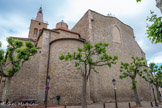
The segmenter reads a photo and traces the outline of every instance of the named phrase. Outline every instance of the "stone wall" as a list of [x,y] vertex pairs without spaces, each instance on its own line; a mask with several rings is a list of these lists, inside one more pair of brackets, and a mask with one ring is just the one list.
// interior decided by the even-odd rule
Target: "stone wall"
[[75,38],[79,39],[79,35],[75,34],[65,31],[61,30],[58,30],[56,31],[60,33],[56,34],[55,32],[52,33],[52,37],[51,40],[54,40],[62,38]]
[[79,33],[80,33],[81,37],[87,40],[89,39],[89,35],[87,34],[89,34],[88,30],[89,24],[88,19],[89,21],[88,16],[88,12],[86,13],[85,14],[78,22],[72,29],[72,31]]
[[82,81],[82,77],[80,73],[74,66],[74,62],[68,61],[63,61],[59,60],[59,56],[62,54],[66,54],[69,52],[71,53],[77,50],[77,48],[82,46],[83,42],[78,41],[74,40],[60,40],[55,42],[51,45],[50,64],[50,78],[51,76],[50,84],[49,97],[49,99],[50,103],[57,104],[56,96],[58,95],[61,97],[60,104],[70,105],[70,104],[72,105],[81,103],[81,99]]
[[[133,29],[129,27],[130,26],[124,24],[116,18],[114,18],[109,16],[105,16],[95,13],[97,12],[92,12],[92,16],[94,20],[92,23],[92,31],[93,35],[94,43],[99,42],[107,42],[110,44],[108,48],[108,54],[113,55],[117,55],[119,58],[118,63],[110,68],[106,67],[108,66],[102,67],[97,68],[100,72],[97,76],[95,73],[91,74],[90,83],[90,87],[94,89],[90,90],[94,100],[99,101],[103,98],[103,101],[107,101],[111,100],[114,96],[113,95],[113,87],[112,80],[114,77],[117,81],[117,88],[118,100],[132,100],[134,96],[133,92],[131,89],[131,81],[127,79],[122,79],[124,80],[119,79],[120,71],[120,63],[123,62],[130,62],[132,61],[131,56],[145,57],[144,53],[143,52],[135,40],[134,37]],[[143,79],[139,78],[137,78],[138,82],[138,90],[140,94],[141,99],[144,100],[148,100],[151,95],[150,94],[150,90],[149,86]],[[114,41],[113,40],[113,30],[114,26],[118,27],[121,38],[121,43]]]
[[0,101],[1,101],[3,93],[3,90],[5,86],[5,82],[6,78],[0,77]]
[[19,72],[15,74],[15,75],[12,79],[10,88],[9,89],[9,93],[8,97],[9,101],[15,101],[23,98],[24,99],[37,99],[37,94],[38,88],[37,90],[38,80],[38,71],[39,63],[38,65],[39,61],[39,54],[40,56],[39,51],[35,56],[31,57],[31,59],[29,61],[25,62],[23,66],[21,68]]
[[[19,73],[12,79],[11,87],[9,93],[9,99],[13,101],[14,100],[22,97],[25,98],[32,98],[37,99],[40,104],[44,103],[45,90],[46,82],[47,71],[48,61],[48,55],[50,58],[49,69],[49,74],[51,78],[49,86],[50,86],[48,102],[51,104],[57,104],[56,98],[57,94],[61,96],[60,104],[72,105],[76,105],[81,103],[82,82],[82,77],[76,69],[71,61],[62,61],[58,58],[61,54],[65,54],[69,52],[77,51],[77,48],[83,46],[83,41],[79,41],[79,35],[75,33],[71,33],[60,29],[54,31],[45,29],[42,34],[38,42],[38,47],[41,48],[38,53],[27,62],[23,66]],[[87,87],[87,97],[88,103],[95,102],[109,102],[114,100],[114,94],[112,80],[114,77],[117,81],[117,91],[118,101],[128,101],[134,100],[134,94],[131,88],[131,79],[119,79],[120,71],[120,62],[131,62],[131,56],[145,57],[145,55],[135,40],[133,29],[128,26],[120,21],[116,18],[108,16],[104,16],[93,11],[89,10],[80,20],[74,27],[72,30],[76,32],[80,33],[81,37],[87,39],[85,40],[93,44],[97,42],[105,42],[110,44],[107,50],[107,53],[112,56],[117,55],[119,59],[116,65],[112,65],[111,69],[106,66],[96,68],[99,73],[91,72]],[[138,77],[138,89],[141,100],[151,100],[150,96],[150,89],[148,84],[142,79]],[[51,52],[50,53],[50,57],[49,55],[49,43],[53,41],[50,47]],[[94,59],[98,59],[95,56]]]
[[[38,37],[40,33],[40,31],[41,33],[43,28],[47,28],[47,25],[49,24],[35,20],[31,20],[30,26],[29,33],[28,37],[34,40],[36,40]],[[37,29],[38,30],[36,35],[35,33],[34,35],[34,29]]]
[[46,81],[47,71],[48,59],[49,43],[51,39],[51,31],[47,30],[44,30],[42,36],[42,47],[40,56],[39,61],[40,59],[39,66],[38,72],[39,70],[38,77],[38,95],[39,93],[38,98],[38,103],[43,104],[45,99],[45,93]]
[[[79,36],[76,34],[70,33],[66,31],[62,30],[53,31],[51,30],[45,29],[47,30],[44,30],[42,35],[38,42],[38,46],[41,46],[41,52],[39,66],[40,64],[39,69],[39,75],[38,92],[39,96],[38,97],[38,102],[42,104],[44,101],[45,89],[46,81],[47,71],[49,51],[49,43],[55,40],[59,39],[70,38],[79,39]],[[52,52],[51,55],[56,54],[60,54],[59,51],[65,49],[62,47],[67,45],[64,45],[63,41],[58,41],[60,45],[61,48],[59,48],[55,47],[54,48],[56,48],[54,51],[56,52],[53,52],[53,50],[53,49],[51,49],[51,51]],[[56,95],[51,95],[53,99],[48,102],[51,102],[52,103],[54,99],[53,97]],[[65,48],[68,50],[72,49],[72,47],[67,47],[69,48]],[[66,104],[66,101],[63,101],[63,104]],[[77,47],[78,45],[75,46],[75,42],[74,44],[74,47]],[[60,72],[61,70],[63,68],[60,68]],[[71,41],[73,42],[72,39]],[[51,48],[53,48],[53,47],[52,45],[52,47]],[[52,82],[54,81],[49,81]],[[50,62],[49,64],[51,64]],[[52,91],[51,89],[50,91]],[[68,101],[67,103],[69,103]],[[56,93],[56,90],[55,91]]]
[[[85,28],[84,26],[83,29],[81,25],[85,24],[84,20],[88,18],[85,16],[91,15],[87,17],[92,19],[86,21],[92,21],[87,23],[90,23],[85,25],[92,25],[91,29],[92,35],[91,33],[92,39],[92,43],[101,42],[105,42],[110,44],[108,48],[108,52],[107,53],[113,56],[116,55],[119,57],[118,63],[110,68],[106,67],[108,66],[98,67],[97,69],[99,72],[99,74],[93,73],[91,73],[90,78],[90,96],[94,103],[95,102],[105,102],[112,101],[114,97],[114,94],[112,80],[114,77],[117,81],[117,90],[118,100],[121,101],[134,100],[134,94],[132,90],[131,89],[131,80],[127,79],[123,79],[123,80],[119,79],[120,71],[120,62],[131,62],[131,58],[132,56],[145,57],[145,55],[135,40],[134,36],[133,29],[131,28],[127,25],[123,23],[116,18],[109,16],[104,16],[95,12],[91,11],[91,13],[86,13],[84,17],[76,24],[72,30],[79,32],[80,34],[89,35],[88,32],[84,32]],[[149,84],[148,84],[142,79],[137,77],[138,81],[138,91],[142,100],[149,100],[151,95],[150,96],[150,91]],[[113,28],[116,27],[120,30],[119,31],[121,40],[121,42],[115,41],[113,41],[114,37]],[[86,40],[89,41],[91,40]]]

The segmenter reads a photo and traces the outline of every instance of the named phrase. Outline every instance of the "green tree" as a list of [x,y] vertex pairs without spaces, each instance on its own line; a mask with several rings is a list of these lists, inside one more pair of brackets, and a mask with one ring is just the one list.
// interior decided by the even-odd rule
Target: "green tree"
[[151,17],[149,17],[148,16],[147,21],[153,24],[151,25],[147,24],[146,28],[147,26],[147,30],[148,38],[153,41],[151,42],[156,44],[157,43],[162,43],[162,17],[157,17],[156,13],[155,15],[153,11],[150,11],[151,15]]
[[137,2],[141,2],[143,0],[136,0]]
[[162,65],[160,66],[158,66],[154,63],[150,63],[148,69],[148,71],[145,71],[147,76],[148,77],[144,77],[145,80],[153,84],[154,84],[154,85],[156,89],[157,96],[159,101],[161,101],[160,97],[159,88],[161,85],[162,87]]
[[[3,101],[5,102],[8,96],[8,92],[10,85],[12,77],[19,71],[24,62],[29,60],[31,56],[35,55],[37,53],[37,49],[34,46],[32,42],[28,41],[25,42],[25,46],[24,47],[24,42],[19,40],[14,40],[13,38],[9,37],[7,40],[9,45],[7,47],[6,59],[5,57],[4,50],[0,49],[0,76],[8,78],[7,79],[7,80],[3,94],[2,98],[2,102]],[[0,42],[0,46],[1,48],[1,44]]]
[[[157,44],[158,43],[162,43],[162,17],[158,17],[153,11],[150,11],[151,15],[151,17],[149,17],[145,20],[149,21],[147,22],[152,24],[151,25],[147,24],[146,29],[147,27],[147,35],[149,36],[147,36],[152,42],[153,43]],[[143,0],[136,0],[137,2],[141,2]]]
[[128,76],[131,80],[132,85],[132,89],[133,89],[136,101],[136,105],[138,106],[142,106],[140,101],[137,89],[137,83],[136,79],[137,75],[138,75],[144,78],[145,77],[146,77],[144,74],[145,71],[147,71],[147,68],[143,68],[146,67],[146,63],[144,58],[142,57],[132,57],[132,61],[133,60],[131,63],[124,63],[122,62],[121,64],[120,71],[122,74],[120,75],[120,79],[127,78]]
[[[87,108],[86,97],[86,91],[87,83],[89,76],[92,71],[98,73],[96,69],[94,68],[97,66],[101,66],[108,65],[106,66],[111,67],[112,64],[116,64],[116,62],[118,58],[117,56],[113,56],[113,57],[107,54],[106,47],[107,49],[108,45],[107,43],[96,43],[95,45],[91,45],[91,43],[85,43],[83,46],[83,48],[78,48],[77,52],[69,53],[67,55],[63,55],[59,56],[60,61],[61,60],[66,60],[64,61],[70,60],[75,62],[74,64],[76,68],[80,71],[83,79],[82,92],[82,108]],[[94,58],[95,56],[95,60]]]

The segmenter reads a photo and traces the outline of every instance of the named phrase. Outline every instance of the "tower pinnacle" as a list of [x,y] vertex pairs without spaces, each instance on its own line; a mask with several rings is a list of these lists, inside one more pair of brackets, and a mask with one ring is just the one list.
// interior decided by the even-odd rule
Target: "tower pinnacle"
[[38,21],[43,22],[43,15],[42,8],[41,6],[37,14],[36,19]]
[[30,24],[29,33],[28,37],[34,40],[36,40],[42,31],[43,28],[47,28],[47,26],[48,24],[43,22],[43,15],[42,8],[41,6],[37,13],[36,19],[32,19]]

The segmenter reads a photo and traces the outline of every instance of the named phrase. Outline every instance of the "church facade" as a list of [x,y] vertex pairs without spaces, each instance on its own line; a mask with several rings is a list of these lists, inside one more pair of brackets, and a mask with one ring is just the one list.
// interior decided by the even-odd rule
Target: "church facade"
[[[76,51],[78,47],[82,47],[85,42],[90,42],[93,44],[99,42],[105,42],[110,44],[107,50],[109,55],[117,55],[119,59],[116,65],[113,65],[110,69],[106,66],[96,68],[99,73],[92,72],[88,81],[87,88],[87,103],[106,102],[110,102],[114,101],[114,94],[112,81],[113,77],[117,82],[117,91],[118,101],[131,101],[135,100],[133,91],[131,89],[131,82],[129,79],[125,79],[121,80],[119,77],[120,73],[120,62],[131,62],[131,56],[145,57],[145,54],[140,47],[136,41],[134,36],[133,29],[116,18],[111,16],[105,16],[91,10],[88,10],[83,16],[75,25],[71,30],[68,29],[68,25],[62,21],[56,24],[56,27],[53,29],[47,29],[48,24],[43,22],[43,15],[41,7],[38,12],[35,20],[31,20],[29,34],[28,38],[20,38],[14,37],[15,39],[19,39],[24,41],[29,40],[33,42],[38,50],[38,53],[25,63],[21,69],[12,79],[11,85],[8,97],[9,101],[14,101],[22,99],[36,99],[38,103],[43,104],[45,99],[45,92],[47,77],[50,76],[48,96],[48,102],[52,104],[57,104],[56,96],[60,96],[60,104],[65,105],[76,105],[81,103],[82,83],[82,76],[76,69],[71,61],[64,62],[59,59],[59,55],[67,53]],[[141,100],[151,100],[150,93],[150,89],[149,84],[142,79],[138,77],[138,90]],[[1,84],[1,95],[5,85]]]

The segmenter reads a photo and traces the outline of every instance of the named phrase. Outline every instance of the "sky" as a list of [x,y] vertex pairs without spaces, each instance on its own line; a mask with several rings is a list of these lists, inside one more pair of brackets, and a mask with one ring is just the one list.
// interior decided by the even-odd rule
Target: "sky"
[[150,10],[154,11],[158,16],[161,16],[160,10],[155,6],[156,4],[155,0],[142,0],[142,2],[138,3],[134,0],[0,0],[0,41],[3,43],[2,48],[5,49],[7,45],[6,38],[10,36],[21,37],[28,37],[30,22],[31,19],[35,19],[37,12],[41,5],[43,9],[44,21],[49,23],[48,28],[50,29],[55,28],[56,23],[61,21],[62,20],[63,20],[68,24],[70,29],[75,25],[88,9],[90,9],[102,14],[105,15],[111,14],[112,16],[116,17],[123,22],[133,28],[136,39],[136,40],[145,53],[148,63],[153,62],[157,63],[158,65],[162,64],[162,44],[152,44],[150,40],[147,38],[146,29],[146,23],[147,16],[151,15],[150,14]]

